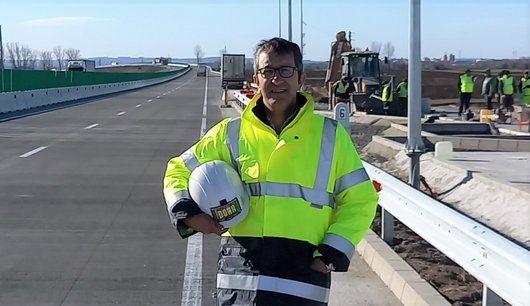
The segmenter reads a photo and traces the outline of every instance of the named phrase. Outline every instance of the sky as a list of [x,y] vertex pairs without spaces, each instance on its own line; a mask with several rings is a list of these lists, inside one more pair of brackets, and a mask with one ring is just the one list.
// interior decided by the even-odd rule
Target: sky
[[[126,0],[56,0],[0,0],[0,23],[3,43],[17,42],[39,51],[51,51],[56,46],[79,49],[83,57],[151,57],[194,58],[194,46],[200,46],[205,57],[219,56],[219,51],[226,47],[227,53],[243,53],[251,58],[255,46],[260,40],[280,36],[279,9],[281,2],[281,37],[288,38],[288,0]],[[421,0],[422,57],[438,58],[451,53],[458,58],[516,58],[530,56],[530,0]],[[370,47],[372,42],[391,43],[395,46],[394,57],[408,57],[410,0],[303,0],[304,60],[329,60],[330,46],[339,31],[352,31],[352,45],[361,48]],[[300,0],[292,0],[292,40],[300,45]]]

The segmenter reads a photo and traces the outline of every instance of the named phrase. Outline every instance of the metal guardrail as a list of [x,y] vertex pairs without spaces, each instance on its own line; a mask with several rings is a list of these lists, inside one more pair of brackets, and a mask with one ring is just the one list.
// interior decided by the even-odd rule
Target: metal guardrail
[[371,164],[364,162],[364,166],[371,178],[379,182],[382,187],[379,204],[386,210],[419,235],[479,280],[489,289],[513,305],[530,305],[530,252],[505,238],[483,225],[450,208]]
[[[530,252],[516,244],[503,237],[487,227],[458,212],[378,168],[368,163],[363,162],[365,168],[371,178],[379,182],[382,187],[380,194],[379,205],[443,253],[484,284],[483,305],[502,305],[501,298],[513,305],[530,305]],[[235,93],[236,103],[244,110],[249,100],[246,96]]]

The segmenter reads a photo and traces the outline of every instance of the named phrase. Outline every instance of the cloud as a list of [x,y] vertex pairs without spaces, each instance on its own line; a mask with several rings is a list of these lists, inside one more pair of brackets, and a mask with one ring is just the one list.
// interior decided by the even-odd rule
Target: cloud
[[52,17],[54,18],[37,19],[31,20],[24,23],[31,26],[55,26],[72,25],[76,25],[88,23],[98,21],[107,21],[111,19],[107,18],[84,17]]

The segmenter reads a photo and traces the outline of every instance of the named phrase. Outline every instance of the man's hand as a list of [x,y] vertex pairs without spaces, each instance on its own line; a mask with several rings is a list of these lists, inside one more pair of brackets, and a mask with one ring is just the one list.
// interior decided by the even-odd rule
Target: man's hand
[[315,257],[310,267],[311,269],[321,273],[329,273],[325,263],[318,257],[316,259]]
[[197,215],[184,219],[184,223],[189,227],[195,230],[204,234],[208,234],[213,233],[219,236],[223,233],[229,229],[226,229],[212,218],[208,214],[202,213]]

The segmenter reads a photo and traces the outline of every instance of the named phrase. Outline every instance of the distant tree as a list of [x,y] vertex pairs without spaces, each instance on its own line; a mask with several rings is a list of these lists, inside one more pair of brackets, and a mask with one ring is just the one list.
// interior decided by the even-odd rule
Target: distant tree
[[50,51],[44,51],[40,53],[41,60],[42,70],[51,70],[51,69],[53,65],[53,61],[52,52]]
[[200,46],[201,45],[196,45],[194,49],[194,54],[196,58],[197,64],[201,63],[200,62],[201,57],[202,58],[204,54]]
[[53,53],[58,63],[59,69],[60,70],[62,70],[62,68],[64,60],[64,52],[61,46],[57,46],[53,49]]
[[375,41],[371,43],[370,51],[371,49],[371,51],[379,53],[381,49],[382,44],[379,42],[375,42]]
[[20,54],[21,64],[20,68],[27,70],[28,69],[32,68],[32,63],[34,63],[34,58],[35,58],[33,50],[31,49],[27,46],[21,46],[20,49]]
[[6,46],[8,57],[11,64],[12,69],[18,69],[20,65],[20,46],[18,42],[14,42],[16,43],[7,43]]
[[71,48],[64,50],[64,54],[65,54],[67,59],[70,60],[75,60],[80,58],[81,57],[81,53],[79,49],[76,49]]
[[392,58],[394,54],[395,50],[395,49],[394,45],[390,42],[386,42],[388,43],[385,43],[382,49],[382,53],[389,58]]
[[28,64],[28,69],[30,69],[34,70],[38,67],[36,67],[40,52],[36,50],[31,50],[31,53],[29,57]]

